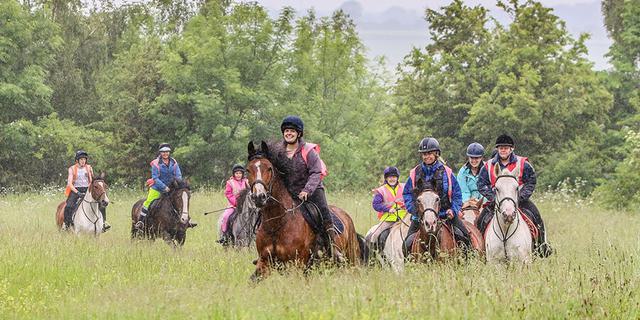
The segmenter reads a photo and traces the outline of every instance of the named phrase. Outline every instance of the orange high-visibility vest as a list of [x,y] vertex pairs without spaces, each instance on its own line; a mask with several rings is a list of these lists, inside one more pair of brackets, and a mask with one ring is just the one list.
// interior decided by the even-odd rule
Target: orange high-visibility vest
[[[78,165],[77,163],[72,166],[72,173],[73,177],[71,183],[72,184],[77,180],[78,170]],[[92,175],[93,173],[92,168],[89,164],[85,164],[87,175],[90,184],[92,181]],[[68,184],[67,186],[64,193],[67,198],[71,194],[71,188]]]

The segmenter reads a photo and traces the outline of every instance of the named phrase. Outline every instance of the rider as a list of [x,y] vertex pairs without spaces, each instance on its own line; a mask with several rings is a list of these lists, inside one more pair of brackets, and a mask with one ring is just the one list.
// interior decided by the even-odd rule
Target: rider
[[229,238],[231,231],[228,225],[227,226],[229,218],[234,212],[237,206],[237,198],[241,191],[242,191],[248,187],[248,181],[245,177],[245,168],[239,164],[235,164],[232,168],[232,176],[227,180],[225,190],[225,195],[228,201],[227,207],[224,211],[221,226],[221,232],[222,230],[221,238],[217,241],[220,243],[225,243]]
[[[175,180],[182,180],[182,174],[179,166],[175,159],[170,157],[171,147],[168,143],[161,143],[158,150],[159,156],[150,163],[151,168],[152,184],[149,190],[147,198],[144,203],[135,226],[138,229],[142,229],[146,221],[150,204],[155,200],[160,198],[162,194],[166,194],[170,192],[169,185]],[[188,226],[193,227],[197,225],[197,223],[190,221]]]
[[[281,130],[283,137],[283,144],[285,148],[287,158],[291,161],[290,166],[291,170],[285,180],[286,187],[291,194],[303,201],[308,201],[314,203],[319,209],[327,236],[331,243],[336,243],[337,232],[333,225],[330,211],[327,204],[324,187],[322,181],[323,165],[318,154],[314,149],[312,144],[308,144],[303,140],[304,130],[304,124],[301,118],[297,116],[286,116],[281,123]],[[330,251],[333,259],[338,262],[344,262],[344,258],[342,254],[335,245],[329,245]]]
[[[64,219],[63,230],[67,230],[72,225],[73,209],[79,198],[83,197],[86,193],[94,177],[92,166],[87,163],[88,157],[88,153],[82,150],[77,150],[75,157],[75,164],[68,168],[68,173],[67,186],[65,192],[67,198],[64,210]],[[106,223],[106,208],[100,206],[100,210],[102,214],[104,223],[103,232],[107,231],[111,226]]]
[[[490,201],[489,205],[484,208],[477,222],[479,230],[483,233],[493,216],[495,203],[495,193],[494,189],[495,185],[495,178],[489,176],[491,172],[496,172],[496,170],[502,174],[516,175],[520,186],[519,189],[518,206],[523,209],[523,212],[527,213],[536,225],[539,231],[539,236],[535,248],[536,253],[542,257],[547,257],[552,253],[552,249],[546,241],[546,237],[544,223],[537,207],[529,200],[535,189],[536,183],[536,173],[527,158],[515,155],[513,152],[515,146],[513,138],[505,134],[501,134],[496,140],[495,146],[498,153],[481,168],[477,184],[479,192]],[[491,175],[495,177],[495,173]]]
[[421,179],[424,183],[435,182],[435,190],[438,194],[440,199],[440,205],[439,218],[448,220],[462,234],[457,234],[458,245],[463,245],[463,248],[471,248],[471,243],[469,233],[467,229],[458,216],[458,214],[462,208],[461,191],[456,178],[451,169],[447,166],[439,159],[441,150],[438,142],[435,138],[427,137],[420,142],[418,152],[421,154],[422,162],[412,169],[403,191],[403,196],[405,205],[408,212],[412,214],[411,225],[407,235],[409,235],[415,232],[419,229],[419,218],[416,211],[417,207],[414,197],[414,191],[418,191],[423,187],[414,184]]
[[406,213],[403,196],[404,184],[398,182],[400,174],[398,168],[392,166],[385,169],[384,174],[385,184],[374,190],[374,195],[372,203],[373,209],[377,211],[380,222],[374,231],[368,237],[367,242],[377,243],[380,235],[386,230],[392,227],[394,223],[405,217]]
[[484,148],[480,143],[474,142],[467,147],[467,153],[468,160],[465,164],[459,171],[457,178],[462,194],[462,203],[466,202],[472,198],[485,200],[478,190],[476,183],[481,168],[484,164],[483,157],[485,152]]

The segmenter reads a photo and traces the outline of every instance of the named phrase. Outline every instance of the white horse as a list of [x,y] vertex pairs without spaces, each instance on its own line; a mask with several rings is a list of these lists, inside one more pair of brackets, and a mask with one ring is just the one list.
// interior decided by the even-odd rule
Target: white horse
[[[73,225],[71,230],[76,234],[92,234],[98,237],[103,231],[104,221],[100,210],[100,206],[105,207],[109,204],[109,199],[107,193],[108,186],[104,181],[104,173],[92,181],[87,191],[80,204],[73,214]],[[58,207],[57,218],[59,227],[61,227],[63,219],[65,202],[62,202]]]
[[516,260],[526,263],[530,263],[532,259],[532,237],[528,226],[518,208],[518,181],[516,177],[509,175],[501,175],[496,178],[495,189],[496,193],[494,215],[485,232],[486,236],[485,240],[486,256],[488,262],[506,262]]
[[[409,227],[411,223],[411,214],[407,213],[404,218],[395,223],[389,230],[389,234],[386,240],[383,248],[379,248],[377,252],[373,253],[373,250],[369,251],[376,255],[376,257],[382,266],[390,265],[393,270],[397,273],[403,272],[404,270],[405,259],[403,249],[403,244],[408,232]],[[369,235],[376,231],[380,224],[376,224],[369,229],[366,239],[370,239]],[[370,249],[375,247],[377,244],[368,242],[367,245]],[[373,240],[377,242],[377,238]]]

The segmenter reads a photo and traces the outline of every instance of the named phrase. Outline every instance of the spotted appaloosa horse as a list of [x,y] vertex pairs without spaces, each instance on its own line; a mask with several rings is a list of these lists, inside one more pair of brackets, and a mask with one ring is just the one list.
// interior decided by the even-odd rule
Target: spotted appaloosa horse
[[[103,232],[104,221],[99,207],[106,207],[109,203],[109,199],[107,194],[108,186],[104,180],[106,174],[102,173],[92,181],[87,191],[80,204],[73,214],[73,225],[71,229],[77,234],[83,233],[97,236]],[[67,201],[63,201],[58,206],[56,212],[56,223],[59,229],[61,229],[64,221],[64,209]]]
[[[259,149],[255,149],[254,143],[250,142],[248,147],[249,161],[247,166],[248,178],[255,203],[261,212],[261,222],[257,230],[256,239],[256,246],[258,257],[255,271],[251,279],[257,281],[267,276],[274,265],[291,263],[295,265],[309,267],[315,259],[317,250],[316,243],[317,236],[303,217],[299,204],[292,197],[284,185],[280,172],[271,161],[277,161],[277,157],[270,153],[268,145],[263,141]],[[345,211],[335,206],[329,206],[344,225],[344,231],[338,237],[336,245],[350,264],[360,264],[362,258],[360,254],[360,246],[353,221]]]

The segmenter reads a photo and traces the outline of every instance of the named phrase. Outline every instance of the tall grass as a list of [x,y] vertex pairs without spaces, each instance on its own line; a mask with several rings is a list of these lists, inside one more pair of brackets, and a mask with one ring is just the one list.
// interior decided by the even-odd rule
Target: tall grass
[[[53,217],[55,207],[63,196],[50,190],[42,193],[12,194],[0,197],[0,318],[239,318],[243,319],[284,318],[372,318],[531,318],[638,318],[640,307],[639,223],[637,214],[605,211],[586,201],[575,201],[572,197],[541,196],[537,200],[549,228],[549,237],[558,253],[548,259],[535,261],[531,266],[494,267],[477,260],[463,265],[452,263],[409,266],[404,274],[396,275],[383,268],[338,269],[321,269],[304,277],[298,269],[275,274],[257,286],[248,282],[256,252],[223,250],[215,241],[217,215],[202,216],[202,212],[226,206],[221,193],[210,191],[195,192],[192,197],[191,213],[201,225],[188,232],[186,244],[181,250],[173,250],[161,241],[132,243],[129,239],[130,207],[141,194],[125,191],[115,191],[110,194],[109,219],[114,228],[98,239],[61,234],[56,230]],[[329,199],[352,214],[359,232],[364,233],[375,220],[368,195],[348,195]]]

